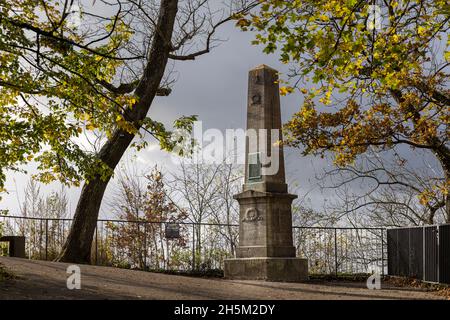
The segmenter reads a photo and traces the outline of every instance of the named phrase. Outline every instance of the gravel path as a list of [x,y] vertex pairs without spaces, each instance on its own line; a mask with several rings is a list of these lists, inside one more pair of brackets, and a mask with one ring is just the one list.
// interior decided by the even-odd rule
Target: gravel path
[[13,258],[0,257],[0,263],[13,272],[19,278],[0,283],[0,299],[187,299],[318,299],[441,299],[434,294],[414,289],[396,288],[383,286],[381,290],[368,290],[363,283],[324,282],[288,283],[253,281],[244,281],[188,277],[96,266],[81,265],[81,290],[67,290],[66,285],[67,274],[66,269],[69,264]]

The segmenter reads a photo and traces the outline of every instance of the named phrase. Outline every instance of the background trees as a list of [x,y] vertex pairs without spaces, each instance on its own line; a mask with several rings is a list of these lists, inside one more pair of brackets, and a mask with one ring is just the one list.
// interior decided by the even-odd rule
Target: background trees
[[[53,191],[48,194],[41,193],[41,185],[34,180],[30,179],[26,187],[23,191],[24,197],[20,206],[20,215],[25,219],[11,220],[6,219],[2,221],[4,234],[7,235],[18,235],[25,236],[27,240],[27,255],[31,258],[52,260],[56,258],[65,240],[68,222],[63,219],[68,218],[69,212],[68,201],[66,191],[63,186],[58,191]],[[1,215],[7,215],[3,211]]]
[[113,246],[120,248],[132,267],[143,269],[151,268],[156,269],[162,268],[167,269],[171,267],[169,263],[176,264],[170,257],[176,248],[185,246],[185,241],[183,237],[169,241],[164,241],[165,235],[165,222],[175,222],[184,220],[188,216],[186,212],[176,206],[167,196],[166,184],[163,177],[163,173],[155,166],[150,173],[146,173],[143,178],[136,172],[121,171],[118,180],[118,189],[110,204],[116,219],[130,221],[133,223],[111,223],[105,227],[111,232],[107,241],[113,242]]
[[[419,157],[412,160],[406,159],[395,152],[383,153],[369,151],[365,154],[360,156],[355,165],[331,169],[323,173],[320,179],[322,187],[333,190],[337,196],[335,200],[328,203],[328,213],[344,222],[356,226],[369,226],[390,227],[442,223],[446,220],[445,197],[442,193],[429,193],[437,182],[443,182],[441,171],[433,165],[433,159],[422,151]],[[427,194],[427,198],[424,198],[423,194]]]
[[[237,165],[227,163],[225,159],[221,163],[209,164],[187,158],[180,161],[179,172],[173,172],[169,177],[168,185],[171,198],[178,207],[184,208],[188,220],[195,223],[194,234],[197,261],[199,265],[203,259],[205,268],[209,268],[208,261],[208,255],[226,255],[233,254],[237,245],[238,229],[230,225],[239,223],[239,207],[233,196],[241,191],[242,183],[242,175],[241,168]],[[203,223],[225,224],[221,226],[212,226],[207,228],[198,224]],[[204,246],[217,249],[215,253],[214,250],[203,251],[204,242],[209,242]]]
[[[155,166],[150,173],[139,171],[134,160],[126,166],[121,166],[115,193],[108,202],[107,210],[114,213],[115,218],[138,223],[110,223],[105,227],[109,229],[107,239],[113,247],[121,249],[126,261],[131,261],[131,265],[139,268],[166,269],[190,269],[194,260],[196,269],[208,270],[218,268],[223,259],[232,255],[237,244],[238,228],[230,224],[239,223],[239,209],[232,196],[240,191],[242,176],[238,166],[226,163],[212,164],[198,163],[189,158],[180,159],[180,169],[164,173]],[[166,222],[190,222],[194,224],[179,224],[181,236],[179,239],[167,240],[165,233]]]
[[[446,207],[446,222],[450,221],[450,152],[448,139],[449,107],[448,73],[449,65],[449,24],[448,5],[446,1],[401,1],[393,0],[372,2],[380,9],[382,21],[373,19],[376,14],[366,1],[350,0],[312,1],[308,0],[290,1],[263,0],[259,10],[242,16],[238,23],[244,30],[255,30],[257,34],[254,43],[263,45],[266,53],[278,51],[282,62],[292,63],[292,72],[281,92],[287,94],[297,88],[304,94],[304,102],[300,109],[286,125],[287,144],[302,148],[305,154],[323,155],[328,152],[334,153],[334,162],[339,166],[349,165],[360,155],[370,150],[378,151],[395,150],[400,153],[405,151],[400,146],[405,145],[411,149],[428,151],[440,165],[441,176],[426,187],[422,185],[419,196],[422,205],[432,207],[443,199]],[[305,85],[312,82],[311,87]]]

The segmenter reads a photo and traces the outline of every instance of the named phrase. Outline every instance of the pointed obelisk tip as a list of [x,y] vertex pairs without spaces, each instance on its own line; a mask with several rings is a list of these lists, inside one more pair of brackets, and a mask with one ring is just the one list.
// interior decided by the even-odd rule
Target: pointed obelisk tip
[[268,66],[264,64],[261,64],[251,70],[266,69],[274,72],[278,72],[277,73],[279,72],[275,69]]

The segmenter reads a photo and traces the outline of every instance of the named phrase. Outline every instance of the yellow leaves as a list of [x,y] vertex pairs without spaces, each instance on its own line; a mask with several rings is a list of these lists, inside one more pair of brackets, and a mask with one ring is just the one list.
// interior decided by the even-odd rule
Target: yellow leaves
[[326,22],[330,20],[330,18],[326,15],[323,14],[319,16],[319,19],[324,22]]
[[329,86],[327,89],[327,90],[322,98],[319,99],[320,102],[326,105],[327,105],[331,104],[331,100],[330,98],[332,94],[334,88],[331,82]]
[[245,28],[251,25],[251,23],[248,19],[244,18],[239,19],[236,23],[236,27],[237,26],[241,28]]
[[433,205],[434,202],[435,204],[436,199],[441,199],[443,195],[444,196],[447,196],[449,193],[450,185],[450,181],[443,181],[435,184],[429,187],[424,189],[418,196],[418,197],[420,204],[424,205]]
[[[280,24],[284,24],[286,21],[286,17],[287,19],[286,15],[279,15],[277,18],[277,22]],[[257,19],[257,23],[261,22],[259,21],[261,20]]]
[[[87,113],[83,113],[78,116],[78,117],[81,121],[85,121],[86,123],[85,128],[88,130],[92,131],[96,129],[97,127],[93,122],[91,115]],[[77,127],[76,131],[80,134],[81,134],[83,130],[81,127]]]
[[443,124],[449,125],[450,123],[450,109],[449,112],[443,114],[438,117],[439,121]]
[[53,137],[51,133],[47,131],[46,130],[43,134],[44,139],[49,140],[51,140]]
[[288,122],[292,129],[299,130],[308,130],[314,128],[316,128],[319,120],[318,116],[317,118],[317,113],[313,106],[308,103],[305,103],[302,107],[299,112],[295,114],[293,118],[294,122]]
[[280,95],[285,96],[288,94],[292,93],[294,89],[294,88],[288,86],[284,86],[280,88]]
[[425,36],[427,32],[427,29],[425,27],[421,26],[419,26],[417,30],[419,36]]
[[395,43],[398,43],[400,39],[399,35],[398,34],[394,34],[392,37],[392,41]]
[[423,204],[423,206],[431,204],[436,196],[436,192],[439,187],[437,186],[433,186],[432,188],[428,188],[421,192],[418,196],[419,201],[422,206]]
[[96,129],[96,127],[93,123],[89,122],[86,126],[86,129],[92,131]]
[[126,121],[123,117],[119,115],[116,119],[117,120],[117,124],[119,127],[120,128],[125,131],[132,134],[135,134],[137,131],[136,127],[130,122]]
[[362,65],[364,61],[364,58],[360,58],[356,60],[354,64],[356,69],[358,69],[356,70],[362,69]]
[[80,115],[79,118],[80,120],[87,121],[91,119],[91,118],[90,114],[86,113],[84,113]]
[[436,186],[443,195],[446,196],[450,193],[450,181],[446,181],[441,184]]
[[448,49],[446,52],[445,50],[444,57],[447,62],[450,62],[450,52]]
[[331,12],[333,12],[335,17],[337,18],[341,18],[348,15],[351,11],[346,5],[343,5],[339,2],[341,1],[328,1],[324,6],[324,10]]
[[411,139],[416,142],[422,144],[427,144],[438,135],[438,128],[440,124],[436,120],[430,119],[425,113],[420,119],[415,118],[414,123],[414,129],[411,133]]
[[310,31],[314,31],[318,28],[317,24],[307,24],[307,30]]
[[274,147],[278,147],[282,146],[283,142],[280,140],[278,140],[271,145]]
[[378,37],[375,42],[374,48],[379,50],[382,51],[383,51],[386,45],[386,39],[382,37]]
[[336,154],[334,161],[335,165],[340,166],[344,166],[349,164],[353,162],[354,160],[354,155],[351,154],[346,152],[341,151]]
[[384,78],[384,83],[388,88],[397,89],[402,80],[399,76],[398,72],[388,72]]
[[[0,107],[5,106],[10,106],[17,105],[17,104],[19,93],[18,91],[12,89],[1,87],[0,88]],[[0,75],[1,77],[1,72]]]
[[48,184],[56,180],[56,179],[55,175],[50,172],[46,171],[47,172],[42,172],[36,175],[33,175],[33,178],[36,179],[45,184]]

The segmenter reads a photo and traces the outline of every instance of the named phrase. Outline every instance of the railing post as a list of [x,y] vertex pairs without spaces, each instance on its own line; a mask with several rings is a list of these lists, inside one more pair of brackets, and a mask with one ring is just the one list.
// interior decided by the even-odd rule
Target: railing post
[[381,229],[381,274],[383,278],[384,276],[384,229]]
[[97,225],[95,229],[95,265],[97,265],[98,261],[98,223],[97,221]]
[[337,250],[337,230],[338,229],[334,228],[334,238],[335,246],[334,250],[335,252],[335,274],[337,278],[338,275],[338,267]]
[[39,220],[39,259],[42,259],[42,241],[43,225],[42,227],[43,223],[43,220]]
[[45,222],[45,260],[48,260],[48,219],[46,219]]
[[144,222],[144,269],[147,270],[147,226],[148,222]]
[[436,248],[437,262],[437,282],[440,282],[440,271],[441,273],[440,266],[440,253],[439,255],[440,247],[440,234],[439,225],[436,225],[436,235],[437,241],[436,239],[437,244]]
[[422,255],[423,263],[423,280],[426,281],[426,255],[427,251],[426,246],[426,236],[425,227],[426,226],[422,227],[423,235],[423,257]]
[[195,270],[196,267],[195,266],[196,261],[195,257],[196,253],[195,248],[195,223],[193,223],[192,226],[193,227],[192,230],[192,270]]

